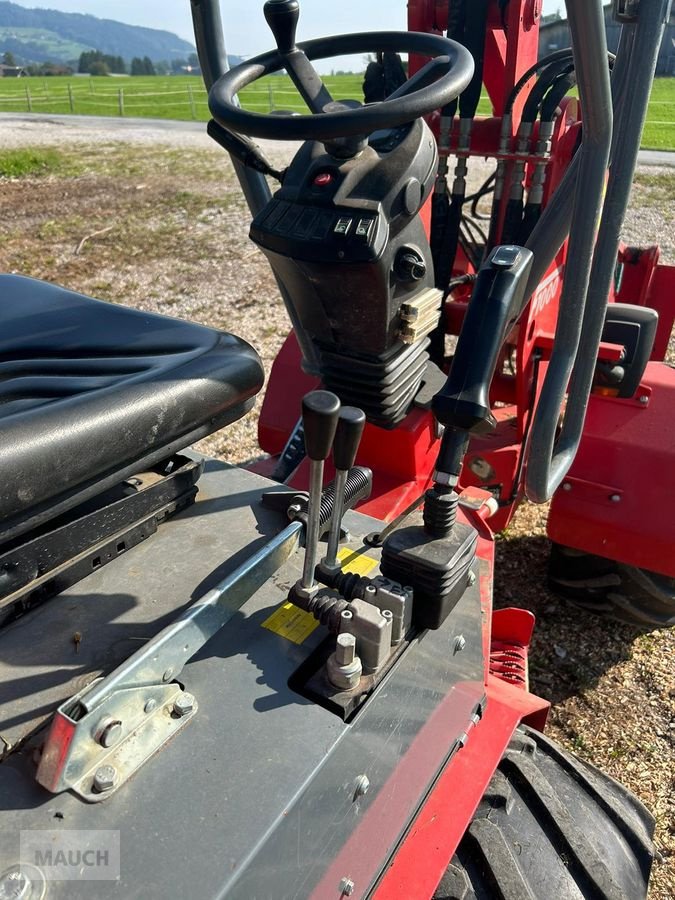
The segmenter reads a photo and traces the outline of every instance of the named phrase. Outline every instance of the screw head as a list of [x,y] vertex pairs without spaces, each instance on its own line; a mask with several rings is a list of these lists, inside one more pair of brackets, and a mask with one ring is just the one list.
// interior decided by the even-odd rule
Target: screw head
[[147,700],[144,706],[144,712],[148,714],[154,711],[157,707],[157,702],[153,697]]
[[342,632],[337,636],[335,653],[336,661],[340,666],[346,666],[351,664],[354,660],[356,652],[356,638],[351,634],[347,632]]
[[354,798],[356,799],[364,795],[369,791],[370,783],[368,778],[365,774],[361,774],[363,775],[358,776],[355,782]]
[[612,503],[617,503],[621,502],[621,495],[617,494],[611,494],[609,498]]
[[642,405],[647,405],[649,402],[649,396],[647,395],[640,395],[638,398],[638,402]]
[[562,490],[568,492],[572,490],[572,484],[569,482],[564,482],[562,486]]
[[115,719],[107,715],[99,724],[96,731],[95,737],[98,743],[105,748],[109,748],[115,745],[121,737],[122,733],[122,724],[121,720]]
[[183,692],[177,696],[174,702],[173,709],[174,713],[179,717],[182,717],[190,713],[194,709],[195,703],[195,696],[188,692]]
[[455,637],[453,648],[453,653],[461,652],[466,646],[466,641],[463,635],[459,635]]
[[173,676],[173,668],[168,668],[163,674],[163,681],[166,682],[170,681]]
[[30,864],[22,863],[14,865],[0,873],[0,900],[40,900],[46,895],[46,881],[43,872],[37,867]]
[[104,765],[97,769],[94,776],[93,789],[95,793],[103,793],[111,790],[114,786],[117,776],[116,769],[111,765]]
[[339,887],[341,897],[342,896],[351,896],[355,888],[355,883],[349,877],[345,877],[341,879]]

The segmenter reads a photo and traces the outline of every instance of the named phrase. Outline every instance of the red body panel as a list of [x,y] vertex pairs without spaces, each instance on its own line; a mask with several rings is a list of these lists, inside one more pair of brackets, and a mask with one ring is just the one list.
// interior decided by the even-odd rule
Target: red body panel
[[582,443],[568,477],[554,498],[549,516],[548,531],[550,538],[558,543],[675,578],[675,555],[673,551],[673,501],[675,497],[675,430],[672,425],[675,409],[675,369],[661,363],[650,362],[635,399],[622,399],[593,395],[590,401]]
[[483,718],[470,734],[467,746],[455,755],[441,774],[433,790],[427,798],[373,895],[376,900],[428,900],[433,894],[454,854],[466,828],[515,730],[523,722],[542,731],[549,709],[549,703],[491,675],[488,687],[488,702]]

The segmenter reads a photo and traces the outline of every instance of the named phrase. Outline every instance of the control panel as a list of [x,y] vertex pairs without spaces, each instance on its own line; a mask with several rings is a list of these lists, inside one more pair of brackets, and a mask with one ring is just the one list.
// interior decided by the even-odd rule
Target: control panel
[[363,262],[376,261],[383,253],[387,243],[388,229],[376,210],[372,212],[347,208],[332,209],[312,204],[290,202],[274,198],[252,222],[251,235],[257,244],[270,250],[292,255],[295,259],[331,262],[336,261]]

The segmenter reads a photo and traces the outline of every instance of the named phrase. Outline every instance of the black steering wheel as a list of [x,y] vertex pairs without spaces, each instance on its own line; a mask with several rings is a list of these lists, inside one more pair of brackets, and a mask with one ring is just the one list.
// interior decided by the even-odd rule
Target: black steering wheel
[[[253,137],[281,140],[304,140],[330,141],[353,136],[367,136],[378,130],[391,128],[408,123],[448,104],[468,86],[474,71],[473,58],[463,46],[442,36],[413,32],[373,32],[327,37],[296,44],[295,37],[299,15],[299,0],[267,0],[263,12],[277,42],[277,49],[258,56],[234,68],[217,80],[209,92],[209,106],[214,119],[226,129]],[[344,103],[334,101],[312,65],[311,60],[384,51],[400,52],[430,57],[430,62],[384,101],[354,108],[354,102]],[[235,99],[238,92],[265,76],[285,68],[313,115],[291,116],[258,114],[242,110]]]

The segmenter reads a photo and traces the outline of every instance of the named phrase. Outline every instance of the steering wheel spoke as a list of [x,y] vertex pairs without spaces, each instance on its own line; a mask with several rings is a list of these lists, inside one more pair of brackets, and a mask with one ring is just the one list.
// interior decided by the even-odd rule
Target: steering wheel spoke
[[322,114],[327,106],[334,102],[332,97],[322,80],[303,51],[295,47],[290,53],[284,55],[285,68],[298,91],[312,113]]
[[[295,44],[299,12],[299,0],[267,0],[263,11],[277,42],[277,49],[244,62],[221,77],[213,86],[209,94],[209,106],[214,119],[227,130],[254,137],[281,140],[316,140],[340,149],[340,153],[356,152],[372,133],[406,124],[447,105],[467,87],[473,75],[474,67],[470,53],[459,44],[440,35],[411,32],[374,32],[333,36]],[[335,102],[312,64],[313,60],[388,51],[426,56],[431,61],[383,102],[361,105],[350,102]],[[236,94],[261,78],[285,68],[312,114],[289,117],[277,114],[262,115],[241,109],[236,102]]]

